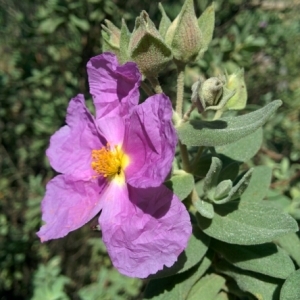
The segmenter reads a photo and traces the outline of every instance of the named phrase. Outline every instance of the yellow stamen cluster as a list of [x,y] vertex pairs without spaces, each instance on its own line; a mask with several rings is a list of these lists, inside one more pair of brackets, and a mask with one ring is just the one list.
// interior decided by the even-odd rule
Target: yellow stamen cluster
[[123,152],[119,146],[116,146],[112,149],[108,143],[106,146],[98,150],[92,150],[92,161],[91,166],[94,171],[100,175],[106,178],[112,179],[116,176],[124,177],[124,172],[123,172],[129,161],[127,156]]
[[105,177],[110,177],[116,174],[120,173],[121,166],[121,162],[118,149],[116,147],[112,152],[110,149],[109,145],[105,146],[107,147],[104,147],[99,150],[92,150],[92,168],[99,174]]

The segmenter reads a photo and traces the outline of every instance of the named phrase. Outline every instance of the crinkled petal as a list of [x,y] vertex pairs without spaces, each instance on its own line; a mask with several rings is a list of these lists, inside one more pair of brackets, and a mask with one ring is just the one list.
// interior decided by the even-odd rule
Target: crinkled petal
[[95,120],[98,127],[99,132],[103,135],[109,144],[113,146],[116,145],[121,145],[123,144],[124,134],[125,129],[124,118],[117,116],[113,117],[106,117],[99,119]]
[[87,180],[95,175],[91,167],[92,158],[91,153],[93,149],[100,149],[106,142],[100,135],[97,130],[93,117],[87,109],[85,103],[83,95],[79,95],[70,101],[68,108],[66,121],[68,125],[64,126],[53,135],[50,140],[50,145],[46,152],[52,167],[58,172],[71,175],[79,179]]
[[135,63],[129,62],[123,65],[119,65],[116,56],[111,53],[104,53],[102,54],[91,58],[87,65],[88,79],[89,80],[90,92],[92,95],[96,110],[96,117],[100,118],[104,116],[112,116],[117,115],[124,116],[130,113],[133,107],[137,105],[139,100],[139,85],[141,80],[141,76]]
[[174,194],[164,186],[154,188],[140,189],[128,186],[128,189],[111,183],[107,191],[110,196],[105,198],[105,203],[99,221],[103,236],[103,240],[106,246],[114,266],[123,274],[132,277],[144,278],[162,269],[164,265],[170,267],[176,262],[179,255],[186,247],[192,231],[189,214],[184,206]]
[[64,237],[70,232],[84,225],[101,211],[103,200],[101,194],[107,185],[107,181],[104,179],[95,179],[90,182],[78,180],[65,175],[58,175],[47,184],[45,197],[42,202],[42,219],[46,222],[37,233],[42,242],[53,239]]
[[163,94],[158,94],[149,98],[143,103],[135,108],[130,117],[126,120],[124,144],[123,145],[125,153],[130,157],[130,164],[125,171],[127,180],[130,185],[137,187],[150,187],[159,186],[164,181],[171,169],[172,162],[174,158],[177,140],[177,136],[171,120],[172,116],[172,106],[169,98]]

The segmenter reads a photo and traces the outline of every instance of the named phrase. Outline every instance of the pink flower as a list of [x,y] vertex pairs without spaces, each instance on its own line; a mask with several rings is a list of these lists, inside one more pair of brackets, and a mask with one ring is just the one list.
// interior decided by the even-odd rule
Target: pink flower
[[139,96],[138,90],[141,76],[135,64],[131,63],[119,66],[114,55],[106,53],[91,59],[87,65],[91,92],[96,110],[96,119],[87,110],[83,96],[79,95],[71,100],[67,112],[66,125],[56,132],[51,138],[47,154],[52,167],[61,174],[52,179],[47,185],[46,194],[42,202],[43,219],[46,223],[37,234],[42,241],[64,237],[70,232],[84,225],[101,211],[99,222],[102,232],[103,239],[114,266],[122,273],[128,276],[144,278],[162,269],[164,265],[171,267],[186,246],[192,230],[189,215],[184,206],[172,192],[162,184],[170,171],[177,140],[176,134],[171,122],[172,110],[170,100],[163,94],[151,96],[143,103],[138,106]]

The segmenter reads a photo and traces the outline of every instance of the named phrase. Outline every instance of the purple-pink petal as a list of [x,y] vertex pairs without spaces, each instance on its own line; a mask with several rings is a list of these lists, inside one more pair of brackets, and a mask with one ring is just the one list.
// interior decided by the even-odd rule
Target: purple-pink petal
[[93,117],[87,109],[84,100],[83,95],[79,95],[70,101],[67,112],[67,117],[66,119],[67,125],[58,130],[50,139],[50,145],[46,152],[52,167],[58,172],[71,175],[76,178],[85,180],[89,180],[95,174],[91,167],[91,160],[92,162],[91,151],[94,149],[100,149],[106,141],[98,133]]
[[150,187],[159,186],[165,180],[171,169],[172,162],[174,158],[177,140],[177,136],[174,128],[172,124],[172,106],[169,98],[163,94],[159,94],[148,98],[145,102],[140,105],[136,106],[131,115],[126,121],[126,127],[123,147],[125,152],[130,158],[131,162],[126,171],[127,182],[131,185],[137,187]]
[[40,238],[42,242],[53,239],[64,237],[70,232],[81,227],[89,221],[99,213],[103,204],[100,195],[107,185],[106,179],[95,179],[91,181],[80,181],[65,175],[58,175],[47,184],[46,190],[46,194],[42,202],[43,221],[47,223],[42,226],[40,230],[37,234]]
[[125,123],[124,118],[117,116],[113,116],[115,117],[105,117],[96,120],[97,127],[102,136],[104,136],[107,142],[108,143],[112,146],[118,145],[122,145],[123,143],[125,127]]
[[96,110],[96,117],[101,118],[105,116],[110,117],[116,115],[124,116],[130,113],[133,107],[139,103],[139,87],[141,76],[135,63],[129,62],[123,65],[119,65],[116,56],[111,53],[104,53],[102,54],[91,58],[87,65],[87,69],[90,89]]
[[99,221],[103,236],[103,240],[106,246],[114,266],[123,274],[132,277],[144,278],[162,269],[165,265],[169,267],[175,263],[179,255],[186,247],[192,231],[189,214],[184,206],[174,194],[164,186],[154,188],[140,189],[128,186],[128,189],[111,183],[107,191],[108,197],[105,197],[105,202]]

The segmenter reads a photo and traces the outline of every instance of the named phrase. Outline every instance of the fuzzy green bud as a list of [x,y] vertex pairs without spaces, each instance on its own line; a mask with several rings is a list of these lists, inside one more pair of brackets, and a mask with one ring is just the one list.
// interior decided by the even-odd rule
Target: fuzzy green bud
[[177,61],[186,64],[186,63],[195,61],[201,48],[202,42],[202,35],[195,12],[193,0],[186,0],[179,14],[172,23],[168,29],[166,33],[165,39],[167,44],[171,47],[174,58]]
[[146,12],[143,10],[141,14],[138,18],[137,16],[134,30],[131,36],[128,48],[128,53],[131,59],[136,62],[142,74],[149,78],[150,77],[157,77],[158,73],[164,69],[167,63],[172,60],[172,53],[170,48],[166,44],[158,31]]
[[203,98],[206,105],[207,106],[211,106],[219,104],[221,98],[223,93],[223,86],[224,84],[220,78],[216,77],[212,77],[206,80],[205,80],[202,86],[201,93],[202,98]]
[[206,110],[223,110],[226,104],[235,94],[236,90],[230,90],[225,87],[225,80],[221,77],[212,77],[202,82],[200,79],[192,85],[192,95],[191,99],[194,106],[197,107],[199,114]]

